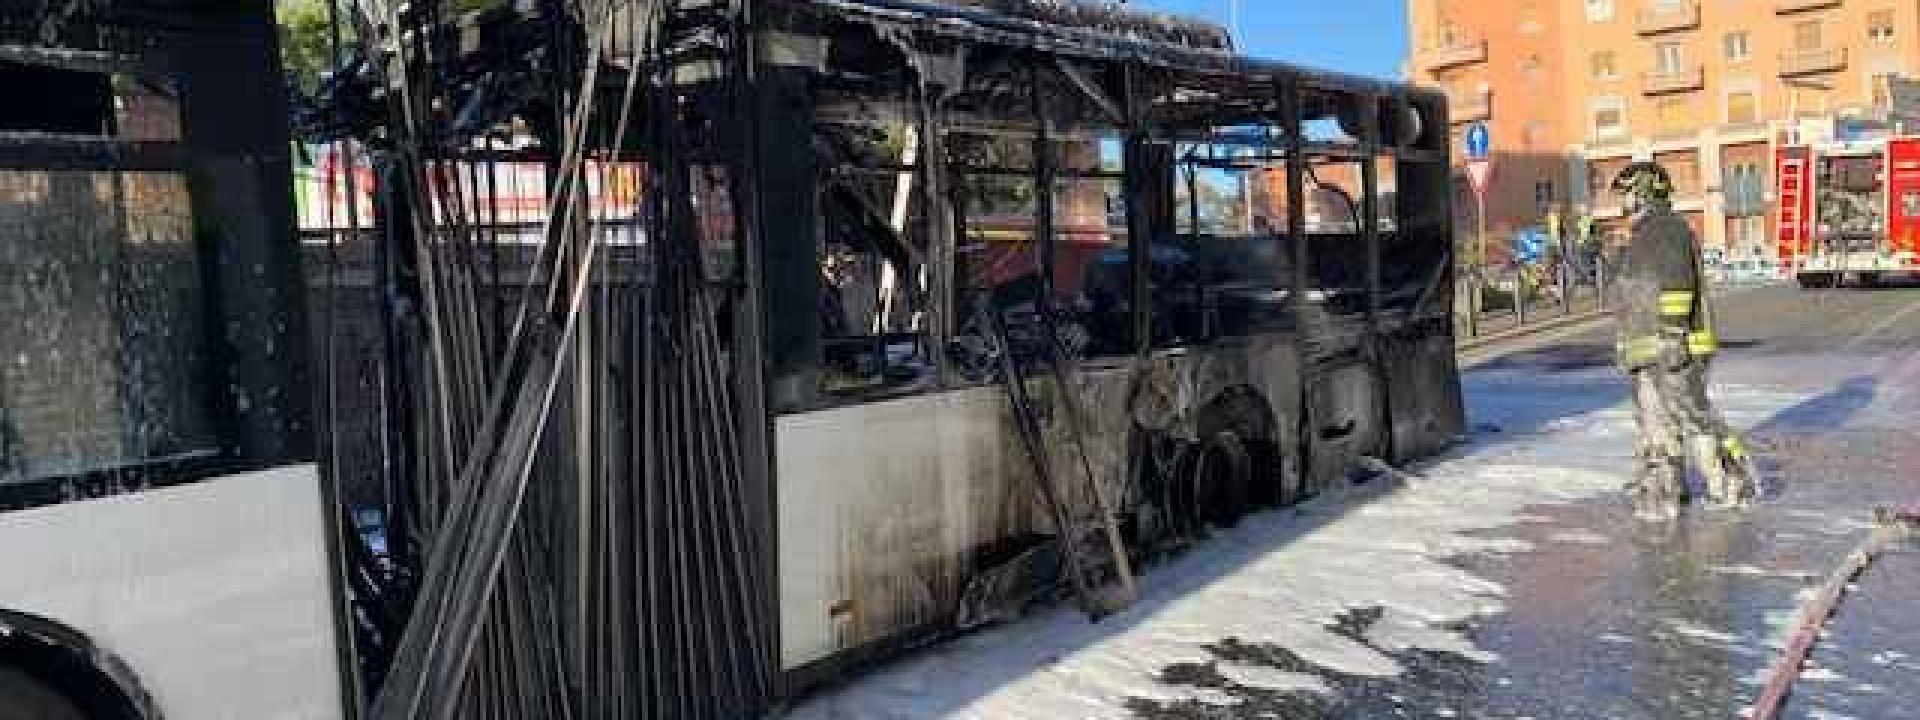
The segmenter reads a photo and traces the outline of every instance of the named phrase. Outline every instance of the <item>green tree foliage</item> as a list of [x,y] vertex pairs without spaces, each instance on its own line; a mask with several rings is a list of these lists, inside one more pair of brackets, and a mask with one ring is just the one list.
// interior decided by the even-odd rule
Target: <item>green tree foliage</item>
[[[276,0],[276,12],[283,71],[303,92],[313,90],[322,74],[333,65],[333,19],[336,13],[329,10],[329,2],[337,2],[337,14],[341,21],[340,35],[342,43],[352,43],[354,23],[350,20],[362,0]],[[444,11],[450,16],[462,13],[492,8],[507,4],[509,0],[443,0]]]
[[276,4],[276,16],[283,73],[302,91],[312,91],[317,84],[320,74],[332,65],[332,20],[326,0],[279,0]]

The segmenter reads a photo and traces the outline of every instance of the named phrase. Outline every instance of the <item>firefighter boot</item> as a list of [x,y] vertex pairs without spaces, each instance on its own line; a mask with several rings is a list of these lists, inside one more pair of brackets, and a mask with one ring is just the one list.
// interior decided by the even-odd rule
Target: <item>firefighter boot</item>
[[1703,471],[1708,477],[1710,496],[1718,504],[1724,507],[1750,507],[1758,496],[1759,480],[1756,464],[1737,435],[1729,435],[1723,438],[1700,438],[1707,446],[1701,449],[1704,458]]
[[1629,492],[1636,517],[1648,521],[1668,521],[1677,518],[1685,501],[1683,464],[1672,458],[1643,457]]

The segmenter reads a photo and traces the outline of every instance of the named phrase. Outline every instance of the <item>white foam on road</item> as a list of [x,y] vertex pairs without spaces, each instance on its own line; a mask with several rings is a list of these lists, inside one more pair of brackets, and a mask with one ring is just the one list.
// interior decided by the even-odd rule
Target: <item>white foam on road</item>
[[[1319,687],[1304,675],[1222,662],[1205,647],[1231,638],[1248,645],[1277,645],[1336,672],[1368,676],[1393,676],[1402,670],[1393,659],[1368,646],[1449,651],[1491,661],[1450,626],[1505,609],[1507,588],[1444,561],[1467,553],[1512,553],[1529,547],[1510,532],[1532,506],[1588,501],[1617,492],[1630,465],[1632,428],[1621,383],[1604,371],[1552,375],[1476,373],[1469,383],[1498,390],[1476,393],[1475,421],[1508,424],[1507,430],[1421,471],[1426,480],[1372,498],[1316,502],[1303,509],[1264,513],[1220,534],[1188,554],[1147,568],[1139,604],[1096,625],[1068,608],[1053,608],[919,653],[801,703],[788,716],[797,720],[883,720],[937,718],[996,720],[1127,717],[1127,699],[1194,699],[1216,704],[1233,702],[1215,691],[1160,682],[1156,676],[1171,664],[1210,663],[1233,684],[1277,690]],[[1748,417],[1777,411],[1806,395],[1725,385],[1719,392]],[[1387,611],[1364,645],[1327,629],[1342,611],[1373,607]],[[1674,628],[1701,641],[1729,641],[1707,630]],[[1554,542],[1606,543],[1606,537],[1567,534]]]

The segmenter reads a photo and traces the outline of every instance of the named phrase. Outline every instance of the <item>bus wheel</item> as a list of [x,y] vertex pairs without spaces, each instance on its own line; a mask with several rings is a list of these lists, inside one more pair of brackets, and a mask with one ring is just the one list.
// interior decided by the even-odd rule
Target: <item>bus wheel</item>
[[1221,431],[1204,440],[1198,451],[1192,475],[1200,518],[1207,523],[1221,527],[1232,527],[1248,512],[1252,487],[1252,464],[1247,444],[1233,431]]
[[87,720],[86,716],[70,701],[64,696],[24,673],[12,668],[0,667],[0,717],[9,720]]

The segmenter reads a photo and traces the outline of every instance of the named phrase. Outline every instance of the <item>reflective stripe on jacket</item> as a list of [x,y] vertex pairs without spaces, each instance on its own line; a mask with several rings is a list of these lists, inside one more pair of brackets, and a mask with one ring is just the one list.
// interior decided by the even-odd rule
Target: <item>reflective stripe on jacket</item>
[[1660,357],[1662,341],[1683,344],[1686,354],[1696,357],[1710,356],[1717,351],[1703,280],[1696,236],[1681,217],[1666,208],[1654,208],[1634,218],[1628,243],[1622,250],[1612,284],[1617,330],[1617,360],[1623,368],[1632,369],[1649,365]]

